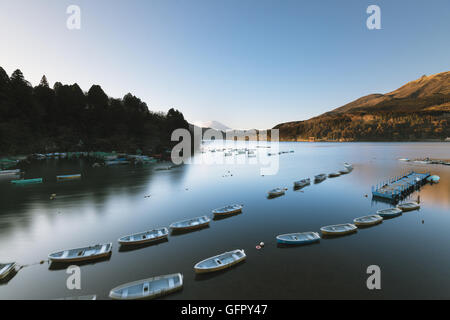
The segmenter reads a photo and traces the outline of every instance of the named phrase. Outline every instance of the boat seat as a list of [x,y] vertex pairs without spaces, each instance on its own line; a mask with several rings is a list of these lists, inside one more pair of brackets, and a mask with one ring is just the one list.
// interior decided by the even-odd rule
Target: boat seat
[[99,254],[101,254],[105,252],[107,248],[108,245],[106,244],[104,244],[101,248],[99,252]]
[[67,250],[68,251],[64,251],[64,252],[61,257],[61,258],[65,258],[69,255],[69,251]]
[[175,286],[174,281],[174,279],[173,278],[169,278],[168,280],[168,284],[169,288],[173,288]]

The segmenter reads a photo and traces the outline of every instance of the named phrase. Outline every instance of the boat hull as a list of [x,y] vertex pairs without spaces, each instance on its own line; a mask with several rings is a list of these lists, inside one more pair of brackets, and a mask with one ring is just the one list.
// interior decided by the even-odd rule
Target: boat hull
[[209,258],[202,261],[198,263],[194,266],[194,270],[197,274],[201,274],[214,272],[222,270],[227,269],[245,260],[246,256],[243,250],[234,250],[236,251],[231,251],[233,252],[240,251],[243,255],[237,259],[235,259],[232,261],[228,263],[212,267],[204,268],[199,267],[199,265],[205,261],[214,259],[219,257],[228,253],[226,253]]
[[[371,216],[363,217],[354,219],[352,223],[358,227],[364,227],[371,226],[379,224],[383,221],[383,218],[381,216],[377,215],[373,215]],[[368,217],[372,217],[374,218],[369,221],[359,220],[365,218],[370,218]]]
[[[163,234],[159,236],[154,237],[145,239],[133,240],[126,240],[124,239],[125,237],[120,238],[118,241],[119,244],[123,246],[128,246],[145,244],[160,241],[168,238],[168,229],[160,229],[163,230]],[[134,235],[126,236],[127,237],[131,237],[135,235],[140,235],[138,234],[132,234]]]
[[398,210],[390,210],[392,209],[386,210],[378,210],[376,214],[384,218],[385,219],[393,218],[402,215],[402,210],[395,208]]
[[[63,263],[80,262],[97,260],[109,257],[112,253],[112,243],[109,243],[105,250],[104,252],[96,253],[90,255],[76,256],[70,256],[64,257],[64,252],[68,251],[77,250],[83,250],[90,249],[90,247],[75,249],[71,249],[58,252],[50,254],[49,255],[48,257],[51,262],[58,263]],[[54,256],[58,254],[59,254],[62,253],[62,256]]]
[[0,280],[4,279],[15,270],[16,263],[7,263],[1,268],[0,269]]
[[212,211],[213,215],[217,217],[231,215],[239,213],[243,212],[242,211],[242,206],[239,206],[232,210],[224,211],[219,210],[221,209],[216,209]]
[[410,206],[406,206],[401,204],[397,206],[398,208],[404,212],[412,211],[420,209],[420,205],[419,204],[415,204]]
[[[180,274],[172,274],[170,275],[165,275],[137,281],[125,284],[117,287],[111,290],[109,296],[111,299],[118,300],[148,300],[153,299],[170,294],[177,291],[181,290],[183,287],[183,276]],[[168,285],[159,290],[146,294],[137,294],[127,295],[120,294],[120,290],[125,290],[134,286],[142,285],[145,283],[154,283],[163,280],[167,280],[170,284],[170,280],[172,278],[173,286]]]
[[61,176],[57,176],[57,180],[70,180],[81,179],[81,174],[76,174],[78,175],[69,175]]
[[12,180],[11,183],[14,184],[20,185],[33,184],[38,184],[43,182],[43,180],[42,178],[38,178],[36,179],[32,179],[16,180]]
[[168,227],[173,231],[186,231],[195,229],[199,229],[208,226],[210,222],[210,219],[205,216],[204,217],[200,217],[197,219],[201,219],[204,221],[202,222],[198,221],[198,223],[196,224],[183,225],[183,224],[191,220],[187,220],[173,223]]
[[276,237],[277,241],[277,243],[285,245],[305,245],[315,243],[320,241],[320,237],[318,233],[314,232],[313,232],[309,234],[313,235],[313,238],[309,239],[301,239],[297,240],[287,238],[290,236],[297,236],[306,234],[304,233],[298,233],[286,234],[280,235]]
[[356,226],[351,224],[347,224],[348,228],[344,230],[331,230],[327,228],[334,227],[338,227],[342,225],[337,225],[331,226],[323,227],[319,230],[321,231],[323,235],[330,236],[338,236],[351,234],[357,232],[357,228]]

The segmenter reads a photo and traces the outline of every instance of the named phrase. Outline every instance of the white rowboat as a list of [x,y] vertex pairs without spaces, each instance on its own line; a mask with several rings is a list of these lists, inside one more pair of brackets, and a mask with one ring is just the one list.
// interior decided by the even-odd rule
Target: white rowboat
[[138,245],[161,240],[167,238],[169,232],[167,228],[163,227],[164,228],[160,228],[152,230],[134,234],[125,236],[118,239],[119,244],[122,245]]
[[182,274],[178,273],[176,274],[164,275],[137,281],[125,284],[112,289],[110,292],[109,297],[116,300],[135,300],[152,299],[169,294],[181,289],[183,286],[183,278]]
[[209,225],[210,219],[206,216],[200,216],[202,217],[198,217],[190,219],[180,221],[172,223],[169,227],[174,231],[188,230],[193,229],[201,228],[205,226]]
[[112,254],[112,243],[107,243],[105,244],[100,244],[92,246],[65,250],[49,254],[49,258],[51,262],[59,262],[63,263],[68,262],[75,262],[91,260],[99,259],[104,258]]
[[382,222],[383,220],[383,218],[381,216],[377,215],[369,215],[367,216],[356,218],[353,220],[354,224],[359,227],[370,226],[378,224]]
[[320,231],[321,231],[323,235],[330,235],[334,236],[345,235],[356,232],[357,231],[357,227],[353,224],[348,223],[346,224],[342,224],[327,226],[321,228]]
[[403,212],[416,210],[420,209],[420,205],[416,202],[406,202],[408,203],[403,203],[396,206],[403,211]]
[[243,207],[244,206],[236,204],[234,205],[230,205],[220,208],[212,210],[212,212],[214,215],[215,216],[221,216],[235,214],[241,212]]
[[212,272],[225,269],[230,267],[246,259],[246,255],[243,249],[238,249],[233,251],[227,252],[221,254],[204,260],[198,263],[194,267],[195,273],[203,273]]

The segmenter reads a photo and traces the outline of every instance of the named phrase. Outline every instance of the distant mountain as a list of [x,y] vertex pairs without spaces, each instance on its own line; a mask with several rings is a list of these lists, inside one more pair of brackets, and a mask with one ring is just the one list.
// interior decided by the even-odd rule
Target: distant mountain
[[199,127],[204,128],[211,128],[216,130],[223,131],[231,130],[232,129],[223,124],[217,121],[195,121],[193,124]]
[[363,97],[336,109],[305,121],[299,121],[280,124],[274,127],[280,130],[280,139],[287,141],[321,140],[326,141],[344,141],[419,140],[432,139],[443,140],[450,136],[450,71],[425,76],[408,83],[396,90],[386,94],[373,94]]

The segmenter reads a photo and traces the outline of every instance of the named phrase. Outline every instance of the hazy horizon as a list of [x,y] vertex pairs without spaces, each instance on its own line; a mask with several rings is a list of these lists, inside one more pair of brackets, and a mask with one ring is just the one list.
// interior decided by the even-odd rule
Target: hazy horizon
[[[345,104],[367,94],[389,92],[419,77],[449,70],[450,43],[442,40],[448,38],[450,23],[447,14],[450,5],[449,1],[435,1],[431,7],[426,2],[408,1],[387,2],[349,1],[340,4],[333,1],[286,1],[276,4],[270,1],[190,1],[135,1],[131,2],[85,1],[50,1],[30,2],[21,0],[10,3],[0,0],[1,35],[4,45],[0,53],[0,64],[9,75],[16,69],[22,70],[26,79],[36,86],[44,73],[52,86],[57,81],[69,84],[78,83],[85,92],[94,84],[99,84],[111,97],[122,97],[129,92],[141,98],[154,111],[165,111],[173,107],[178,108],[189,122],[216,120],[232,128],[270,128],[281,122],[305,120]],[[381,7],[381,30],[368,30],[366,26],[367,8],[371,3]],[[73,4],[81,7],[81,30],[70,30],[66,27],[67,7]]]

